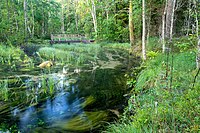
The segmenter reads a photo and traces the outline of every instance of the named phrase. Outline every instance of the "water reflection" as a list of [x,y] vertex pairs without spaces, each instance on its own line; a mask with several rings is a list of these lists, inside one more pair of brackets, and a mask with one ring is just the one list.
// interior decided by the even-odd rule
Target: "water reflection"
[[[12,116],[14,117],[18,117],[19,119],[19,128],[20,126],[22,132],[27,132],[33,129],[33,127],[44,126],[41,124],[45,124],[48,125],[52,124],[56,121],[68,120],[84,112],[82,106],[81,106],[84,101],[84,98],[79,98],[77,94],[78,90],[78,86],[74,84],[70,84],[69,81],[68,77],[60,77],[54,74],[49,76],[44,78],[45,77],[34,79],[36,78],[29,79],[25,81],[26,83],[27,88],[25,92],[27,97],[26,103],[29,100],[32,105],[32,106],[22,110],[16,107],[12,111]],[[51,97],[47,96],[46,100],[42,100],[43,96],[42,98],[40,91],[45,88],[49,91],[50,87],[50,79],[54,80],[53,81],[54,92],[52,96]]]
[[[22,97],[28,98],[19,100],[15,106],[10,110],[13,118],[17,124],[21,132],[48,132],[49,130],[57,132],[70,131],[75,131],[83,132],[92,130],[101,126],[102,121],[108,121],[110,118],[109,109],[116,108],[115,104],[120,106],[123,98],[123,94],[121,89],[115,89],[118,88],[125,88],[121,86],[122,82],[117,82],[121,80],[121,76],[117,77],[115,71],[110,69],[108,70],[97,69],[95,73],[87,72],[83,73],[74,77],[70,77],[65,75],[60,76],[59,74],[51,74],[34,77],[25,80],[25,85],[26,87],[23,92],[18,94],[22,95],[26,95]],[[81,76],[77,83],[77,76]],[[94,78],[95,76],[95,81],[91,82]],[[19,107],[19,103],[22,104]]]

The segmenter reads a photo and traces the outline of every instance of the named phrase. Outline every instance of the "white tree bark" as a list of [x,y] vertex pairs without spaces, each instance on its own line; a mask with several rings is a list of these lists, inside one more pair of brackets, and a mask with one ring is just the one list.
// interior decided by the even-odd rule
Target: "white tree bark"
[[165,37],[169,39],[170,41],[172,39],[173,25],[174,18],[174,14],[175,8],[174,10],[175,6],[176,0],[167,0],[167,4],[166,15],[166,19],[165,23],[166,21],[165,33]]
[[34,20],[35,22],[34,17],[34,13],[33,0],[31,0],[31,7],[32,21],[32,35],[31,33],[32,39],[34,37],[35,27],[34,28],[35,25]]
[[130,0],[129,3],[129,32],[130,44],[132,47],[133,49],[134,41],[134,30],[133,19],[133,15],[132,11],[133,9],[132,4],[132,0]]
[[96,12],[96,7],[94,1],[95,0],[91,0],[92,4],[91,14],[92,14],[93,21],[95,33],[97,34],[97,25]]
[[146,24],[145,20],[145,16],[146,18],[145,13],[145,0],[142,0],[142,18],[143,26],[142,30],[143,28],[142,35],[142,54],[143,60],[146,60],[146,46],[145,41],[146,43],[145,39],[146,40],[145,38],[146,34],[146,29],[145,25],[146,27],[145,22]]
[[171,42],[172,40],[173,34],[173,30],[174,18],[174,14],[176,2],[176,0],[171,1],[173,2],[172,5],[172,11],[171,18],[170,31],[170,35],[169,38]]
[[89,8],[92,18],[93,22],[94,30],[97,36],[97,25],[96,12],[96,8],[94,0],[86,0],[86,3]]
[[28,1],[24,0],[23,7],[24,5],[24,35],[26,39],[27,31],[27,2]]
[[197,68],[200,68],[200,36],[198,37],[197,50],[198,50],[196,64],[197,64]]
[[166,16],[167,4],[167,0],[166,0],[165,7],[162,17],[162,33],[161,37],[162,47],[162,51],[164,54],[165,50],[165,31],[166,23],[165,25],[166,20]]

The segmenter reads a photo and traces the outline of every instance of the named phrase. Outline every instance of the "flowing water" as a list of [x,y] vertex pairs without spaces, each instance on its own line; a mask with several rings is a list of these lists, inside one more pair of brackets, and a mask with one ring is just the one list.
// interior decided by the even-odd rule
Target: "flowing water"
[[[96,61],[98,65],[91,67],[84,67],[77,68],[72,66],[68,68],[68,73],[63,73],[63,65],[58,65],[54,66],[50,69],[46,70],[42,70],[36,67],[31,69],[28,69],[23,66],[14,70],[5,65],[0,67],[0,82],[1,90],[5,92],[2,93],[5,99],[0,101],[0,132],[12,131],[13,132],[57,132],[98,132],[108,122],[115,120],[123,109],[127,100],[123,95],[128,92],[124,75],[130,66],[130,63],[128,59],[128,54],[122,55],[112,55],[112,53],[107,53],[106,55],[108,59],[107,61],[100,60]],[[135,63],[136,67],[139,64]]]

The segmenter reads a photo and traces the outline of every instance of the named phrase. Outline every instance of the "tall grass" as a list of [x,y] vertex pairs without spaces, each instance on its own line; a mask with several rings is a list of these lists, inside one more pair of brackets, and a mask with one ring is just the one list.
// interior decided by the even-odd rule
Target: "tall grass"
[[33,67],[34,65],[32,59],[27,56],[20,48],[16,47],[7,46],[3,45],[0,44],[0,64],[5,65],[7,65],[13,69],[16,69],[16,67],[21,65],[22,64],[27,64],[28,67]]
[[106,48],[116,48],[120,49],[129,50],[131,47],[132,46],[128,43],[110,43],[106,44],[102,44],[100,45]]
[[8,81],[6,80],[1,80],[0,83],[0,99],[6,101],[7,101],[9,97],[8,90]]
[[[184,53],[174,54],[173,76],[171,73],[171,56],[169,59],[169,68],[167,69],[166,60],[166,55],[159,55],[153,59],[144,64],[146,68],[139,74],[136,84],[133,89],[131,98],[129,100],[129,105],[125,112],[125,118],[129,120],[128,124],[124,124],[127,122],[121,122],[121,124],[113,125],[108,129],[108,132],[114,132],[118,133],[123,132],[168,132],[200,132],[200,102],[199,98],[200,92],[200,82],[196,83],[194,89],[192,86],[194,78],[196,72],[195,57],[195,52],[182,52]],[[170,89],[169,84],[172,75],[172,86]],[[166,69],[169,71],[169,76],[165,77],[166,73]],[[198,82],[200,79],[200,75],[197,80]]]

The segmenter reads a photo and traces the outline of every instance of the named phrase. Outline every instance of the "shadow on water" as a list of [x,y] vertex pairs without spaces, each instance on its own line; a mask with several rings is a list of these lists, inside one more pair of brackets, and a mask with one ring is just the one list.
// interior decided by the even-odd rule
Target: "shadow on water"
[[[1,129],[5,131],[10,127],[20,131],[21,132],[97,132],[106,122],[111,121],[117,117],[119,112],[123,110],[126,101],[123,95],[127,93],[126,82],[124,79],[124,64],[120,67],[110,68],[112,64],[104,64],[104,68],[100,66],[93,70],[83,70],[81,73],[65,74],[57,72],[57,70],[61,70],[63,68],[54,68],[51,73],[40,75],[38,69],[35,69],[35,72],[32,76],[28,75],[24,75],[17,81],[16,77],[11,77],[3,80],[8,80],[9,91],[10,95],[8,101],[0,101],[0,128],[2,124],[6,124],[8,128]],[[39,76],[33,76],[38,74]]]

